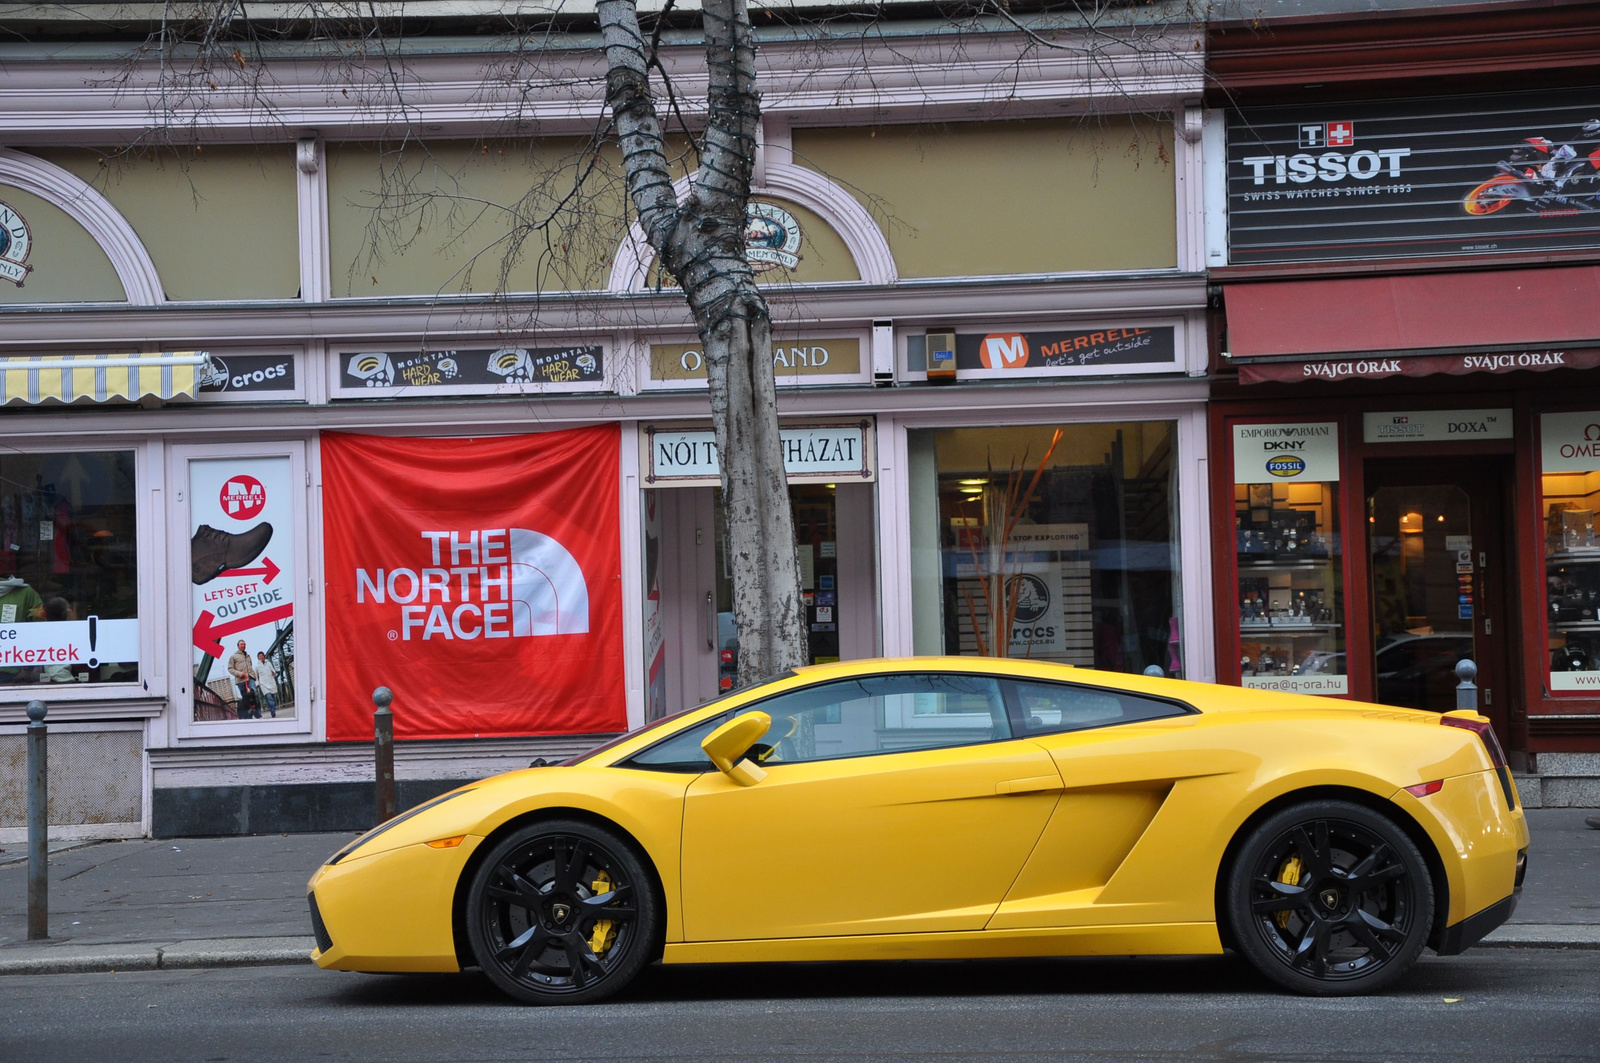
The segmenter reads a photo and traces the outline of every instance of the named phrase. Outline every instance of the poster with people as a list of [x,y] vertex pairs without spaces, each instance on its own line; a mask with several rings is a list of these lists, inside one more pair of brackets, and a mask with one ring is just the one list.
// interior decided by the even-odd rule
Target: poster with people
[[526,435],[469,439],[419,439],[324,433],[321,441],[327,626],[328,740],[372,741],[373,689],[391,688],[396,739],[611,733],[627,729],[622,618],[619,459],[620,433],[615,424]]
[[189,466],[190,558],[195,722],[296,719],[293,515],[293,481],[290,456],[190,460]]

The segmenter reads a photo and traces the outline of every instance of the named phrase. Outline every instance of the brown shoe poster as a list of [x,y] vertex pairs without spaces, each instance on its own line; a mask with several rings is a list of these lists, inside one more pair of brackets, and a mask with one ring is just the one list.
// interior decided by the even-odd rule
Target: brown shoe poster
[[292,719],[296,716],[293,531],[295,524],[291,459],[287,456],[197,459],[189,462],[190,566],[193,599],[191,632],[194,669],[194,720],[205,722],[253,719]]

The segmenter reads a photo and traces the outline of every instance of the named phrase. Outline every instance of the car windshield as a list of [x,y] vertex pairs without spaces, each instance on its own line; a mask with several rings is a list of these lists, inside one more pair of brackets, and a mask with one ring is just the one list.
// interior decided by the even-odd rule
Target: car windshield
[[703,706],[697,706],[647,723],[631,731],[626,732],[569,759],[561,762],[560,766],[574,766],[594,757],[629,740],[656,730],[667,724],[679,719]]
[[[640,727],[617,736],[580,754],[561,762],[559,766],[575,766],[623,743],[656,730],[691,713],[724,700],[735,692],[730,691],[716,699],[644,724]],[[753,685],[760,686],[796,675],[792,669],[776,675],[766,678]]]

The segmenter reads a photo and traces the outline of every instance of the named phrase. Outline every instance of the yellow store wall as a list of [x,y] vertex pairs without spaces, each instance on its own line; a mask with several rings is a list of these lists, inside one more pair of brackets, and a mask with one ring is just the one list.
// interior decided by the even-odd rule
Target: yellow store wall
[[105,195],[130,223],[154,261],[166,298],[173,300],[294,299],[299,293],[298,216],[293,145],[240,145],[126,156],[76,148],[39,150],[39,155],[76,174]]
[[836,179],[862,203],[886,233],[901,277],[926,277],[1166,268],[1176,267],[1176,193],[1171,121],[1117,115],[1086,118],[907,126],[794,129],[792,135],[795,162]]
[[27,192],[0,184],[0,200],[22,215],[30,229],[30,251],[25,264],[34,267],[20,289],[9,281],[0,280],[0,304],[13,305],[83,302],[122,302],[127,297],[108,257],[84,228],[62,210]]

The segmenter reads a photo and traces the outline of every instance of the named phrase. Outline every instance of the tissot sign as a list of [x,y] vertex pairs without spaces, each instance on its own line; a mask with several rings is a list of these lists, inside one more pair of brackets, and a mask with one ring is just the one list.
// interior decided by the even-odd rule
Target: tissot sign
[[1600,243],[1600,127],[1600,92],[1591,89],[1386,102],[1346,103],[1246,110],[1229,114],[1227,164],[1229,262],[1235,264],[1332,259],[1415,256],[1592,247]]

